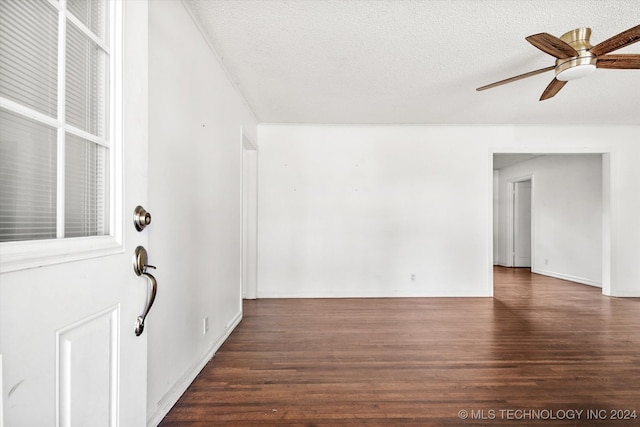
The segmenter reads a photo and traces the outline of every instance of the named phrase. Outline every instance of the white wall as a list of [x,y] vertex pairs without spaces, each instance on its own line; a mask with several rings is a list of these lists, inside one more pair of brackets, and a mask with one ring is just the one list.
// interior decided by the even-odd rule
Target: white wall
[[[225,73],[181,2],[153,0],[149,5],[149,39],[150,147],[149,210],[153,217],[149,229],[149,262],[157,266],[158,296],[146,323],[149,336],[148,362],[148,416],[150,425],[156,425],[241,318],[241,247],[242,133],[255,142],[257,122],[230,83]],[[209,323],[209,331],[203,334],[203,320],[207,316]]]
[[605,191],[604,222],[610,229],[610,250],[605,246],[604,271],[611,270],[603,279],[603,292],[615,295],[640,296],[640,265],[632,254],[640,253],[640,228],[637,223],[640,206],[640,181],[637,177],[637,164],[640,159],[640,126],[601,127],[497,126],[329,126],[272,124],[257,127],[260,152],[258,230],[258,297],[420,296],[488,296],[492,294],[493,237],[492,233],[493,175],[490,164],[493,153],[610,153],[611,191]]
[[487,203],[491,187],[486,145],[472,143],[464,128],[434,127],[425,133],[422,127],[294,126],[260,125],[259,130],[260,166],[259,170],[258,297],[322,297],[491,295],[489,245],[489,207]]
[[511,266],[509,255],[509,211],[512,205],[512,199],[508,193],[510,181],[531,176],[533,181],[532,228],[532,271],[538,273],[602,287],[602,237],[603,231],[602,156],[596,154],[584,155],[546,155],[499,170],[499,194],[501,211],[499,213],[499,264]]

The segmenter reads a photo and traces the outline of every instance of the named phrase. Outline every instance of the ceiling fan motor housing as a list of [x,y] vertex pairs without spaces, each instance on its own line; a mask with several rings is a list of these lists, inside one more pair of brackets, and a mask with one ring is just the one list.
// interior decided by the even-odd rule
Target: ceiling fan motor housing
[[577,79],[585,76],[591,73],[596,69],[597,57],[588,50],[592,48],[589,40],[591,33],[591,29],[586,27],[581,27],[568,32],[562,35],[560,39],[574,48],[578,53],[577,57],[557,59],[555,72],[557,80],[566,81]]

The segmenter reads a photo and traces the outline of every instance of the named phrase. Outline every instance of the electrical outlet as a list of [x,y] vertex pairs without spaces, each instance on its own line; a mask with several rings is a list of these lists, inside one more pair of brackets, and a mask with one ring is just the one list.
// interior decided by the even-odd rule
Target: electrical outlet
[[411,281],[415,281],[416,280],[416,276],[415,274],[411,274],[410,279],[411,277]]
[[204,317],[203,320],[203,334],[207,334],[207,333],[209,329],[209,322],[208,317]]
[[545,258],[544,262],[546,266],[547,265],[549,264],[549,260]]

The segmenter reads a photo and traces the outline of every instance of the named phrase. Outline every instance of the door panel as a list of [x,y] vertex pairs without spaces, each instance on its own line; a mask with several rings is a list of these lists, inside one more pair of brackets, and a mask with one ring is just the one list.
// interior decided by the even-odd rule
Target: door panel
[[[121,241],[122,247],[118,254],[5,273],[0,278],[0,350],[3,360],[3,404],[5,425],[14,427],[86,425],[123,426],[141,426],[146,424],[146,385],[147,343],[146,332],[139,337],[134,334],[135,320],[144,308],[147,295],[147,280],[134,274],[131,258],[137,245],[147,245],[147,230],[136,232],[132,220],[134,208],[140,204],[147,207],[148,94],[147,89],[147,0],[122,3],[124,10],[124,50],[122,78],[112,83],[119,86],[123,97],[123,122],[117,131],[124,141],[117,155],[123,159],[122,166],[112,177],[112,188],[116,188],[115,210],[121,220],[114,223],[116,239]],[[154,254],[150,249],[150,264]]]
[[[119,349],[118,344],[119,319],[120,311],[118,307],[113,307],[60,330],[57,334],[57,376],[60,425],[108,426],[113,424],[117,410],[117,388],[118,382],[117,373]],[[100,393],[95,390],[105,391]]]

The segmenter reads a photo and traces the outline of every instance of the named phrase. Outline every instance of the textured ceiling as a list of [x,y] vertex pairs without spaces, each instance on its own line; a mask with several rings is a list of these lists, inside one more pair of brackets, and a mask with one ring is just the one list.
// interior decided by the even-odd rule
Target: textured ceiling
[[[533,47],[524,37],[544,31],[557,36],[580,26],[592,27],[591,43],[595,44],[640,23],[640,3],[635,0],[313,0],[183,0],[223,64],[261,123],[431,124],[640,124],[640,70],[599,70],[584,79],[569,82],[555,98],[540,102],[539,97],[554,75],[552,71],[483,92],[475,92],[476,87],[554,64],[554,58]],[[640,42],[616,52],[640,54]]]

